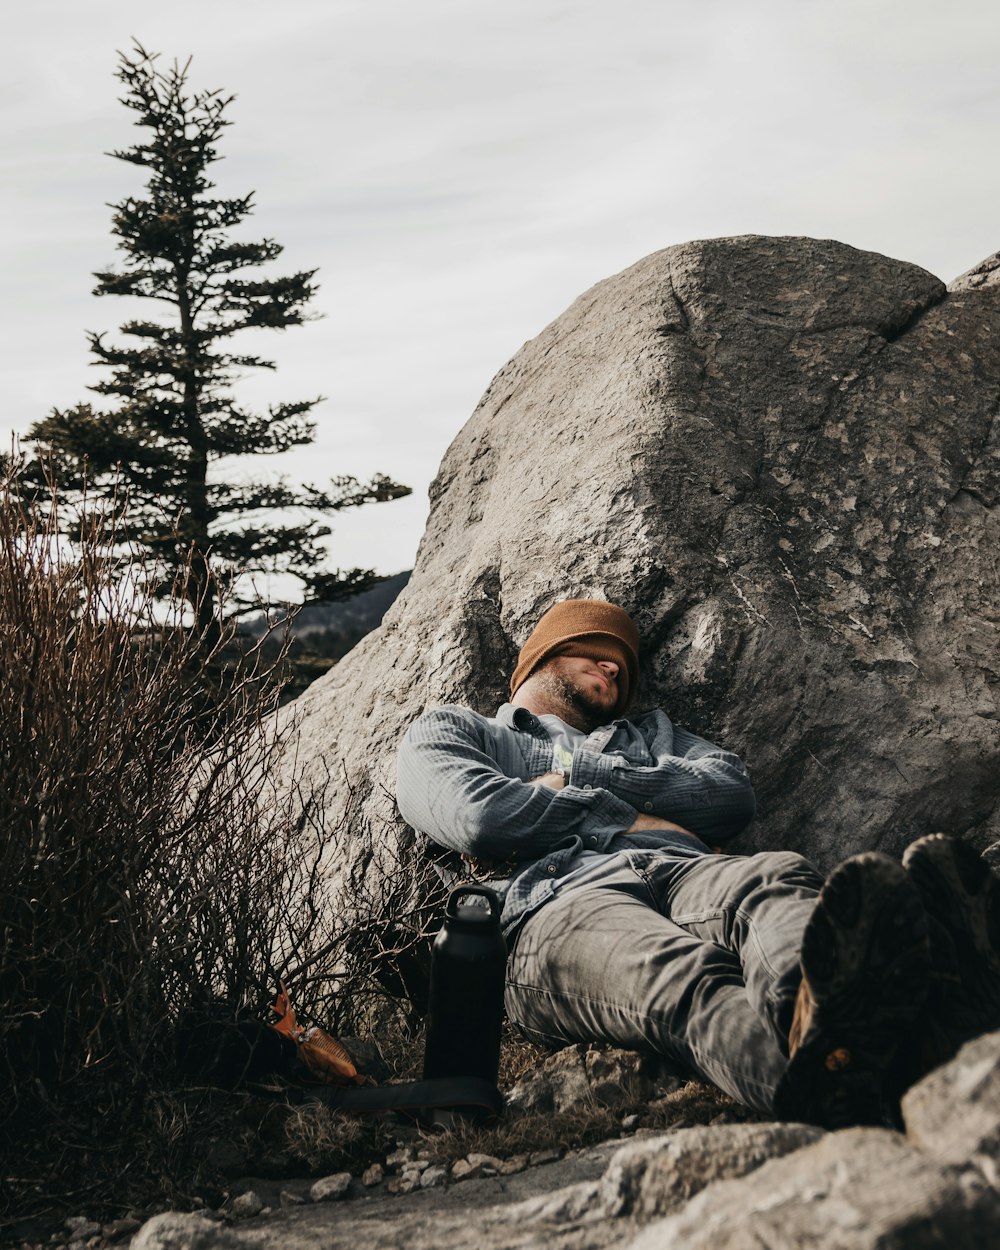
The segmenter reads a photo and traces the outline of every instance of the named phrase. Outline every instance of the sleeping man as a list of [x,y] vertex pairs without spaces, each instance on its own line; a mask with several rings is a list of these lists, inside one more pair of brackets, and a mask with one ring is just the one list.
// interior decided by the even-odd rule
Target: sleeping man
[[547,1045],[601,1042],[662,1055],[759,1111],[833,1127],[893,1120],[901,1091],[975,1035],[1000,1026],[1000,883],[969,846],[937,833],[911,844],[901,864],[879,853],[856,854],[827,877],[795,852],[729,855],[724,848],[754,815],[754,791],[739,757],[677,726],[659,708],[626,718],[638,679],[639,636],[625,611],[601,600],[566,600],[546,611],[520,652],[507,701],[491,719],[459,706],[431,708],[410,727],[399,753],[397,799],[403,818],[441,848],[458,854],[466,875],[487,883],[503,897],[502,921],[508,944],[506,1014],[526,1037]]

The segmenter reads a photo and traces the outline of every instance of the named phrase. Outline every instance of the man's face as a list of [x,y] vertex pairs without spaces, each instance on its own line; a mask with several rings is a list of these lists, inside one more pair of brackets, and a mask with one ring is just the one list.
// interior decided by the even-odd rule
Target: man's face
[[617,679],[619,667],[614,661],[572,656],[555,656],[538,670],[539,683],[550,698],[565,705],[576,713],[575,717],[562,716],[569,722],[581,721],[584,728],[596,728],[612,719],[619,692]]

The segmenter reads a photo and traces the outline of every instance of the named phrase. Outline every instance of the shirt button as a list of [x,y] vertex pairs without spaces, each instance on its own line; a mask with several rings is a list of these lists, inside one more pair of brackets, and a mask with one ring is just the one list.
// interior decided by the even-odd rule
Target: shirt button
[[552,873],[556,873],[556,866],[553,862],[547,865],[547,872]]
[[587,791],[592,791],[594,787],[590,784],[584,784],[583,789]]
[[653,812],[653,803],[648,801],[644,805],[644,810],[647,812]]

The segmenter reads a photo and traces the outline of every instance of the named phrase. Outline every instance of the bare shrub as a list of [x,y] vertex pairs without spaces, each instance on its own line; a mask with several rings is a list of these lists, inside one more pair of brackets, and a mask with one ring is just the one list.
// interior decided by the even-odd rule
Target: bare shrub
[[342,1034],[377,1035],[387,1043],[413,1038],[427,1009],[432,940],[440,927],[448,892],[414,841],[397,841],[396,830],[388,828],[379,843],[378,870],[358,871],[351,876],[350,923],[334,925],[330,946],[338,973],[335,987],[328,986],[322,1009],[333,1028]]
[[[330,936],[319,869],[325,836],[313,796],[277,796],[268,779],[281,744],[271,712],[278,693],[251,653],[236,675],[222,676],[218,660],[230,640],[215,622],[208,632],[181,628],[123,589],[134,584],[108,554],[107,534],[84,528],[71,550],[58,540],[55,508],[42,520],[6,485],[0,484],[0,926],[0,1137],[6,1186],[14,1209],[99,1201],[114,1188],[120,1205],[130,1176],[155,1175],[162,1163],[136,1151],[135,1144],[158,1134],[146,1115],[152,1093],[170,1086],[172,1029],[186,1007],[216,999],[263,1014],[277,979],[306,968],[299,1005],[307,1012],[322,983],[320,943]],[[175,607],[180,608],[187,588],[178,585]]]

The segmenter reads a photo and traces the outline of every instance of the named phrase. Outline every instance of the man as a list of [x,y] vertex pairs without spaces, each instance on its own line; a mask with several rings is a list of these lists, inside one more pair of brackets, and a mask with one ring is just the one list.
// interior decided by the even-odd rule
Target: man
[[874,852],[847,859],[826,880],[801,856],[783,852],[741,856],[720,853],[755,813],[752,788],[740,758],[672,724],[660,709],[624,720],[638,677],[639,634],[624,610],[599,600],[567,600],[546,612],[520,652],[508,702],[490,719],[457,705],[431,709],[410,726],[399,755],[397,796],[403,817],[500,893],[509,948],[506,1013],[527,1037],[550,1045],[593,1040],[661,1054],[758,1110],[835,1127],[882,1121],[886,1102],[970,1037],[1000,1025],[1000,884],[969,847],[939,834],[911,845],[902,865]]

